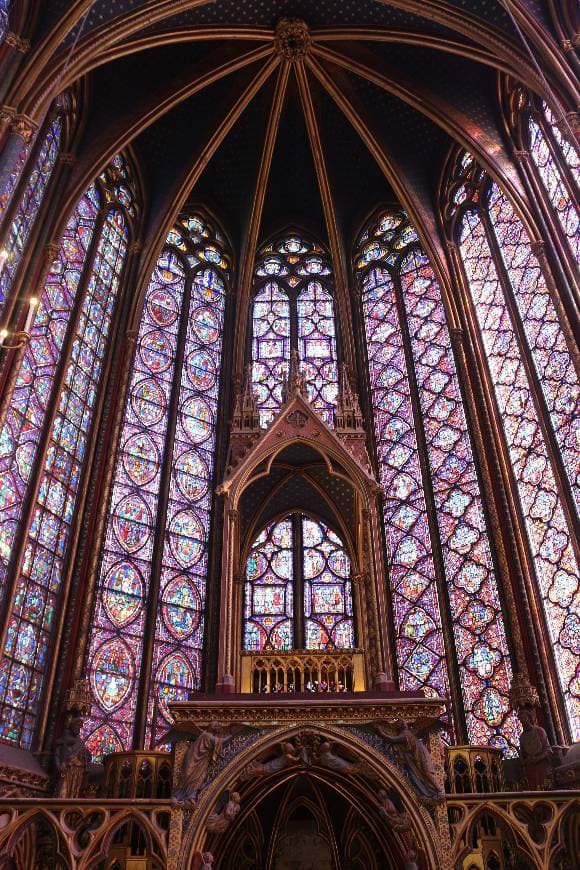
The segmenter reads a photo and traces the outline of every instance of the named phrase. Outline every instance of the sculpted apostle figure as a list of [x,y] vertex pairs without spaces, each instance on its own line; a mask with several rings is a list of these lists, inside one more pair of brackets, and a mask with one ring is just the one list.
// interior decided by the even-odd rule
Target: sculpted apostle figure
[[181,786],[174,792],[173,801],[180,804],[194,802],[200,789],[204,783],[210,764],[220,757],[223,745],[234,735],[225,736],[223,727],[218,722],[212,722],[205,731],[201,732],[197,739],[190,745],[186,753],[183,765],[181,779]]
[[240,810],[240,795],[236,792],[232,792],[229,796],[225,805],[221,811],[217,811],[211,814],[208,818],[206,826],[209,833],[224,833],[234,821]]
[[525,772],[529,789],[534,790],[544,789],[551,784],[554,760],[554,754],[545,730],[540,726],[536,724],[534,714],[530,707],[521,707],[517,714],[523,727],[519,743],[519,753]]
[[54,760],[58,778],[56,788],[56,796],[71,798],[81,796],[85,775],[90,759],[90,754],[80,734],[84,718],[73,711],[62,735],[56,742]]
[[410,728],[404,720],[400,719],[394,723],[397,732],[397,736],[392,736],[380,725],[375,725],[376,729],[383,739],[394,746],[395,754],[398,761],[405,769],[411,781],[417,790],[423,797],[431,799],[441,797],[443,793],[438,781],[432,759],[426,747]]

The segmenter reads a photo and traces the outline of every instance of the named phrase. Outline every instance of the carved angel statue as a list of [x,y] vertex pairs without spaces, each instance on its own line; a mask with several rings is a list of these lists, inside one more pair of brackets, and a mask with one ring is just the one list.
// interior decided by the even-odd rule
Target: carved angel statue
[[212,852],[204,852],[201,856],[202,863],[201,864],[199,870],[212,870],[214,858]]
[[[177,804],[195,803],[199,791],[205,781],[210,764],[219,759],[224,744],[238,732],[239,728],[229,729],[216,722],[211,722],[205,730],[197,729],[197,739],[190,743],[186,753],[181,771],[180,784],[172,796],[172,801]],[[174,726],[168,734],[163,736],[162,741],[175,740],[186,735],[194,736],[195,732]],[[187,729],[196,727],[187,722]]]
[[55,747],[54,762],[58,778],[56,786],[56,796],[69,798],[80,797],[82,790],[86,771],[90,761],[90,754],[80,734],[84,718],[73,711],[62,735],[56,742]]
[[346,760],[332,752],[332,745],[327,741],[323,741],[318,748],[318,763],[322,766],[328,769],[346,774],[354,774],[363,772],[363,765],[359,762],[354,763]]
[[206,824],[207,831],[211,833],[222,833],[226,831],[234,821],[240,810],[240,797],[239,793],[226,790],[222,795],[215,810],[209,817]]
[[256,761],[247,766],[240,777],[241,781],[247,781],[259,776],[265,776],[291,766],[301,763],[301,758],[296,749],[290,742],[285,742],[280,745],[281,752],[274,758],[265,762]]
[[414,786],[423,797],[431,799],[441,798],[444,794],[438,781],[432,759],[426,747],[404,720],[400,719],[394,723],[397,734],[393,736],[385,728],[378,724],[374,726],[383,739],[394,747],[395,756],[399,764],[403,767]]

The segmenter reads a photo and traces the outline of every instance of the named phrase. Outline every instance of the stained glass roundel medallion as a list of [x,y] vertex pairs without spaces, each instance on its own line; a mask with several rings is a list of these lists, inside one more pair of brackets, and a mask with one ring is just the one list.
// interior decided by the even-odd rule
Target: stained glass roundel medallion
[[174,297],[169,291],[161,287],[150,296],[147,303],[148,311],[153,321],[161,327],[168,327],[175,321],[178,315],[178,306]]
[[113,522],[115,534],[119,543],[124,550],[129,553],[135,552],[144,546],[149,536],[151,519],[149,509],[141,497],[136,494],[131,494],[120,500],[115,509]]
[[192,510],[184,510],[174,516],[169,529],[171,549],[176,560],[183,568],[190,568],[198,562],[204,551],[204,545],[205,533],[203,525],[197,515]]
[[188,451],[180,456],[176,462],[175,474],[178,486],[182,494],[191,501],[196,501],[208,492],[210,474],[207,464],[197,451]]
[[211,409],[209,405],[204,399],[197,397],[193,397],[185,402],[182,407],[181,412],[182,425],[191,442],[195,445],[203,444],[212,435],[214,417]]
[[109,712],[117,708],[122,704],[130,690],[132,684],[134,672],[134,665],[129,649],[120,639],[114,639],[102,645],[96,652],[92,669],[92,681],[95,694],[102,707]]
[[143,586],[142,578],[136,568],[128,562],[121,562],[112,567],[105,579],[103,595],[103,604],[109,618],[113,624],[120,628],[128,624],[134,619],[141,609]]
[[131,404],[134,411],[140,422],[146,426],[154,426],[162,419],[166,404],[164,392],[158,384],[153,378],[140,380],[133,389],[131,396]]
[[163,619],[168,630],[175,638],[180,640],[189,636],[198,627],[201,604],[199,593],[187,577],[182,575],[175,578],[166,586],[162,596],[162,609]]
[[159,452],[153,440],[145,432],[140,432],[128,438],[123,447],[123,461],[126,472],[132,481],[139,486],[144,486],[152,480],[156,473],[159,466]]
[[171,338],[167,336],[162,329],[151,331],[141,339],[139,347],[139,353],[143,362],[149,371],[154,374],[158,374],[167,370],[171,365],[173,353],[173,347]]
[[193,329],[200,341],[206,344],[213,344],[220,334],[220,322],[218,317],[214,311],[208,307],[201,306],[193,312]]
[[186,366],[189,379],[193,387],[201,391],[205,391],[209,390],[214,386],[217,376],[217,369],[215,357],[204,349],[193,352],[189,355],[186,361]]

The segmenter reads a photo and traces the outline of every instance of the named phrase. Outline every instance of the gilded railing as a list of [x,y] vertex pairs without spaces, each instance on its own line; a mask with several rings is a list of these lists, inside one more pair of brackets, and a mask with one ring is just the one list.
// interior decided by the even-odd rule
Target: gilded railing
[[273,693],[316,693],[365,692],[364,662],[362,650],[341,650],[339,651],[306,651],[246,652],[242,653],[242,692],[262,694]]

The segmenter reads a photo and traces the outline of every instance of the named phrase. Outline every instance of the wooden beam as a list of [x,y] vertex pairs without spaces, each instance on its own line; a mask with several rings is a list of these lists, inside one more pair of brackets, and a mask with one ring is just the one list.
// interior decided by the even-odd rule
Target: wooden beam
[[234,356],[234,375],[242,375],[243,370],[249,306],[251,294],[253,273],[266,193],[277,136],[286,93],[290,69],[290,61],[283,61],[279,73],[271,108],[260,161],[255,189],[240,264],[240,278]]
[[350,297],[348,291],[348,277],[343,242],[338,224],[325,157],[307,74],[303,60],[295,62],[295,71],[318,182],[324,213],[329,242],[333,268],[341,329],[341,337],[344,360],[353,374],[357,371],[352,335],[352,321],[350,309]]

